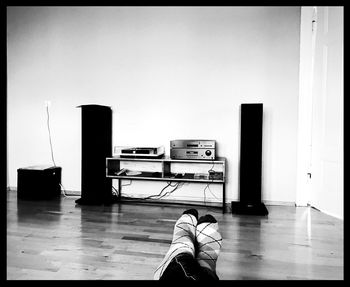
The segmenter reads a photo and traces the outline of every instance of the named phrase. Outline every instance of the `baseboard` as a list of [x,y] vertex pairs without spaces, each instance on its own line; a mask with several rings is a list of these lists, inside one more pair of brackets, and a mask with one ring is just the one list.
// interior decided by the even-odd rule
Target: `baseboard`
[[342,221],[344,220],[344,218],[338,215],[331,212],[325,211],[326,210],[321,210],[311,205],[307,205],[310,207],[318,211],[327,215],[338,219]]
[[[297,203],[293,202],[279,201],[263,200],[261,201],[267,206],[291,206],[295,207]],[[234,201],[240,201],[237,199],[227,199],[226,201],[227,203],[225,204],[231,205],[231,202]]]
[[277,201],[271,201],[263,200],[263,203],[267,206],[290,206],[295,207],[296,205],[296,203],[294,202]]
[[81,191],[71,190],[64,190],[66,195],[73,196],[81,196]]
[[[61,187],[61,188],[67,196],[81,196],[81,191],[71,190],[66,190]],[[7,191],[12,191],[17,192],[17,186],[8,186],[7,189]]]

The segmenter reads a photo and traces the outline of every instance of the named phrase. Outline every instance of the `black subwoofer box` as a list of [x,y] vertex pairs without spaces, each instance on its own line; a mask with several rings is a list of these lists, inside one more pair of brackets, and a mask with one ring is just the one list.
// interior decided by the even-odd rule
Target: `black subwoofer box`
[[30,166],[32,167],[21,168],[17,169],[17,192],[18,198],[23,199],[32,199],[36,200],[49,199],[55,198],[60,196],[61,192],[61,175],[62,171],[61,167],[57,167]]

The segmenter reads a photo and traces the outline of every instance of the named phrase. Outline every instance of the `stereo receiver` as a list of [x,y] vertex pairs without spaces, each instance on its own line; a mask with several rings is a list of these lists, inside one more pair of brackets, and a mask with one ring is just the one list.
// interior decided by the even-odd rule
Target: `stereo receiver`
[[170,143],[170,147],[173,148],[204,148],[215,149],[215,140],[172,140]]
[[171,140],[170,143],[170,157],[173,159],[192,159],[199,160],[197,159],[210,160],[215,160],[216,153],[215,146],[215,140]]
[[194,149],[196,148],[190,149],[184,149],[179,148],[175,149],[171,149],[170,152],[170,157],[173,159],[204,159],[211,160],[215,159],[215,150],[213,149]]

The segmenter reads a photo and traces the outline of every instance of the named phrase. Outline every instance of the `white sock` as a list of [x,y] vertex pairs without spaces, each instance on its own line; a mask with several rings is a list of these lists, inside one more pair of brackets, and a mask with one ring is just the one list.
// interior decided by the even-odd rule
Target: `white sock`
[[190,254],[194,257],[195,253],[194,242],[195,238],[195,234],[197,222],[197,218],[193,215],[188,213],[184,213],[177,221],[174,228],[173,237],[171,245],[169,249],[161,263],[154,273],[154,279],[157,280],[161,277],[164,271],[173,258],[177,255],[181,253],[186,253]]
[[196,232],[196,238],[198,250],[197,251],[196,258],[199,264],[203,267],[209,268],[216,273],[216,263],[221,247],[222,241],[222,237],[218,230],[218,222],[202,222],[197,225]]

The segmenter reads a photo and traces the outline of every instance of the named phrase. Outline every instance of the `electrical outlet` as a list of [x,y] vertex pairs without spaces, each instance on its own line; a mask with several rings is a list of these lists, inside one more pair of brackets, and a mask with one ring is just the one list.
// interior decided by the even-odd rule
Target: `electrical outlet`
[[50,107],[51,105],[51,101],[46,100],[45,103],[45,107]]

